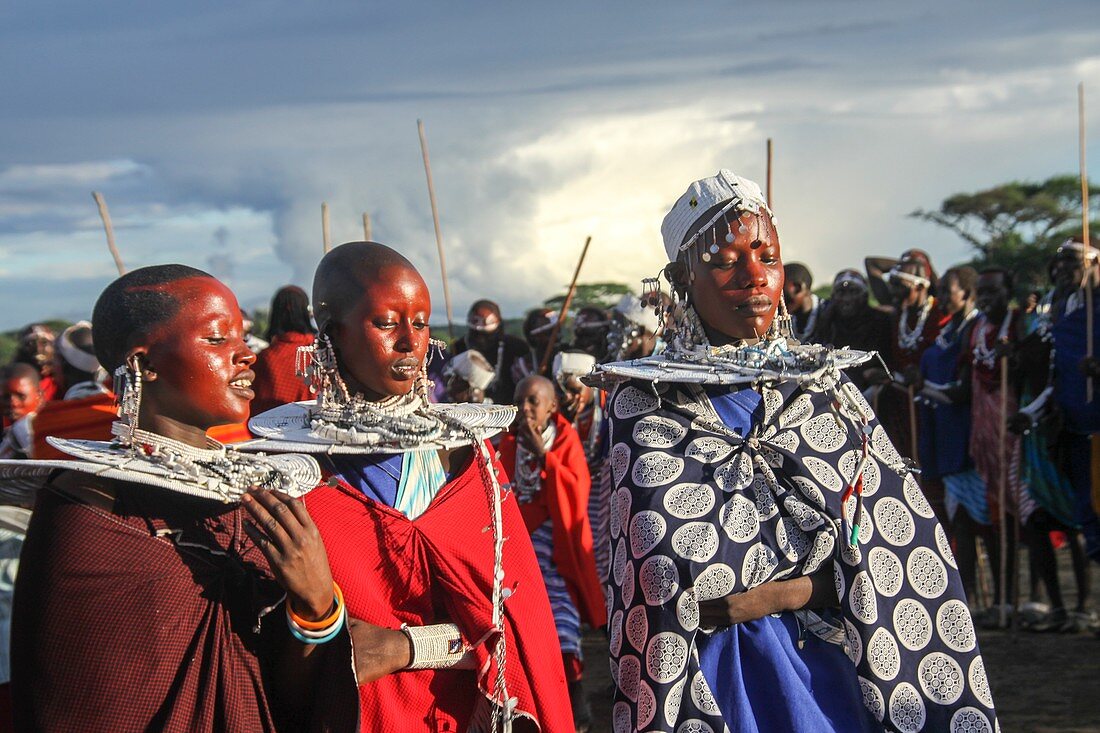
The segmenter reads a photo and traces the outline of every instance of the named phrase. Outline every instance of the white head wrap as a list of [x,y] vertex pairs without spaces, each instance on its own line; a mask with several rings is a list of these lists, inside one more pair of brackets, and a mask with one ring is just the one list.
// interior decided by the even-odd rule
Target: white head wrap
[[448,362],[444,369],[445,374],[453,374],[460,377],[473,387],[484,391],[493,381],[495,374],[488,361],[478,351],[468,350],[457,355]]
[[[1069,239],[1059,246],[1056,254],[1060,255],[1068,253],[1072,253],[1079,258],[1083,257],[1085,252],[1084,243]],[[1088,254],[1088,258],[1094,260],[1100,257],[1100,251],[1096,246],[1090,246]]]
[[96,373],[101,367],[95,355],[82,350],[72,342],[71,335],[75,330],[83,328],[91,329],[92,324],[87,321],[79,321],[63,331],[56,341],[56,348],[64,360],[78,370],[89,373]]
[[[664,218],[661,229],[667,256],[672,263],[678,259],[680,252],[688,248],[701,233],[711,228],[728,210],[747,211],[755,214],[772,213],[758,184],[734,174],[726,169],[721,169],[716,176],[702,179],[692,183]],[[690,232],[701,215],[721,204],[726,204],[709,221]]]
[[646,308],[638,297],[628,293],[624,295],[613,310],[629,321],[640,326],[650,333],[657,333],[659,326],[659,320],[653,307]]
[[562,352],[555,355],[552,370],[555,379],[559,380],[565,376],[583,376],[589,374],[596,364],[596,358],[589,354],[580,352]]

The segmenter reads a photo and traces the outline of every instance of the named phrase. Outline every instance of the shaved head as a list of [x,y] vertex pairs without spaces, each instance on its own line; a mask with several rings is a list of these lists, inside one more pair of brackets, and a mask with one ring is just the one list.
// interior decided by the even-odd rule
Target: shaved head
[[320,333],[325,333],[333,322],[341,322],[354,306],[371,282],[389,278],[400,272],[412,272],[422,280],[414,265],[402,255],[388,246],[379,243],[360,241],[339,245],[324,256],[318,266],[313,283],[314,316]]
[[548,400],[552,400],[556,399],[556,393],[553,382],[544,376],[532,374],[526,377],[520,381],[517,385],[515,393],[516,403],[521,402],[523,396],[534,393],[543,396]]
[[2,376],[5,381],[13,379],[27,379],[36,387],[40,384],[41,376],[39,370],[29,364],[21,362],[14,362],[2,368]]

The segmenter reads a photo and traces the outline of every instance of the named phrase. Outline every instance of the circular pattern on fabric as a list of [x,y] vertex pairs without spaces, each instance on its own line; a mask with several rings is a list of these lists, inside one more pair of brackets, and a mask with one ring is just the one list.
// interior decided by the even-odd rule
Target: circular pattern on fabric
[[678,622],[688,632],[693,631],[698,628],[700,619],[700,611],[696,595],[696,589],[689,589],[681,594],[676,603],[676,610]]
[[699,573],[695,580],[694,589],[696,597],[700,601],[710,600],[728,595],[732,592],[736,581],[736,574],[730,566],[724,563],[716,563],[709,566]]
[[628,562],[621,586],[622,602],[625,608],[633,605],[635,590],[635,575],[633,562]]
[[796,562],[807,555],[812,545],[812,536],[802,531],[798,524],[793,518],[785,517],[776,524],[775,529],[777,547],[789,561]]
[[918,678],[922,689],[929,699],[936,703],[943,705],[949,705],[955,703],[962,695],[965,685],[963,672],[959,664],[950,656],[941,652],[933,652],[922,659],[918,666]]
[[707,722],[697,719],[690,719],[682,723],[677,729],[676,733],[714,733],[713,729]]
[[700,483],[682,483],[673,486],[665,491],[661,502],[671,516],[680,519],[689,519],[702,516],[710,512],[714,507],[716,500],[714,491],[709,485]]
[[613,538],[617,538],[619,534],[623,532],[627,526],[631,510],[632,501],[632,497],[627,487],[621,487],[613,493],[611,501],[611,508],[610,529]]
[[634,386],[630,385],[620,389],[614,400],[613,412],[617,419],[628,419],[654,411],[658,405],[658,398],[654,395],[646,393]]
[[896,687],[891,695],[889,702],[889,718],[900,733],[916,733],[924,728],[926,720],[926,710],[920,694],[912,684],[904,682]]
[[895,632],[902,645],[910,651],[918,651],[924,648],[931,640],[933,631],[932,619],[928,611],[918,601],[911,599],[903,599],[896,606],[893,613],[893,623]]
[[887,680],[893,680],[900,671],[901,661],[900,652],[896,639],[884,628],[879,628],[872,635],[867,644],[866,653],[867,662],[877,676]]
[[862,640],[856,628],[848,619],[844,619],[844,628],[845,638],[844,651],[854,664],[857,665],[862,661],[863,647]]
[[806,456],[803,460],[803,464],[817,484],[830,491],[835,492],[840,492],[843,488],[843,483],[840,477],[831,465],[825,461],[815,456]]
[[698,562],[705,562],[712,558],[717,551],[719,544],[719,539],[717,531],[713,524],[706,522],[688,522],[675,531],[672,537],[671,544],[677,555],[687,560]]
[[804,531],[812,531],[822,526],[825,520],[821,513],[815,508],[804,502],[800,496],[789,495],[783,498],[783,505],[787,512],[800,529]]
[[860,687],[863,704],[875,717],[881,723],[885,714],[885,701],[881,692],[876,685],[859,675],[858,682]]
[[612,564],[612,577],[616,585],[622,585],[623,581],[623,576],[629,561],[629,557],[625,541],[625,538],[620,538],[615,548]]
[[811,574],[819,569],[825,560],[829,559],[833,554],[835,546],[835,540],[831,533],[822,531],[815,533],[813,545],[803,564],[803,574]]
[[834,415],[830,412],[824,412],[804,422],[799,429],[803,440],[807,443],[808,447],[820,453],[831,453],[841,448],[845,442],[847,434]]
[[801,443],[797,434],[791,430],[780,432],[768,439],[769,445],[774,448],[785,452],[789,454],[794,454],[798,449]]
[[930,519],[935,517],[935,513],[927,498],[917,482],[911,474],[907,474],[903,482],[903,494],[905,499],[909,506],[917,515]]
[[615,704],[612,711],[613,727],[613,733],[632,733],[635,729],[632,724],[632,720],[631,709],[628,703],[621,701]]
[[617,656],[621,653],[623,633],[623,614],[622,610],[616,610],[612,615],[610,619],[609,630],[609,650],[612,656]]
[[655,415],[650,415],[639,420],[633,425],[632,436],[635,443],[640,446],[654,448],[669,448],[680,442],[687,433],[687,428],[674,420],[669,418]]
[[634,515],[630,520],[629,535],[631,553],[635,559],[641,558],[648,553],[661,542],[667,532],[667,524],[665,518],[658,512],[651,510],[644,510]]
[[849,602],[851,610],[854,616],[865,624],[874,624],[878,619],[877,596],[870,577],[867,571],[859,571],[850,585]]
[[969,652],[977,647],[976,634],[971,615],[966,604],[960,600],[952,599],[941,605],[936,614],[936,628],[939,636],[948,647],[957,652]]
[[714,471],[713,478],[716,485],[725,492],[739,491],[749,486],[753,479],[754,472],[751,458],[747,452],[741,451],[727,462]]
[[956,711],[951,719],[950,728],[950,733],[992,733],[992,728],[986,715],[975,707],[963,707]]
[[935,552],[928,547],[918,547],[910,555],[906,564],[907,575],[910,583],[919,595],[927,599],[938,598],[947,589],[948,579],[946,568]]
[[641,488],[651,488],[665,485],[682,474],[684,467],[684,459],[659,451],[652,451],[639,456],[635,462],[631,474],[632,479],[635,485]]
[[909,510],[901,501],[893,497],[884,497],[874,503],[873,516],[879,532],[886,541],[895,546],[904,546],[909,544],[913,541],[915,534],[915,523]]
[[688,645],[684,638],[678,634],[670,632],[662,632],[654,636],[649,642],[646,649],[646,668],[649,675],[656,683],[663,684],[671,682],[682,673],[687,661],[688,653]]
[[670,688],[665,700],[664,709],[664,716],[665,722],[668,726],[672,726],[679,715],[686,679],[681,679]]
[[792,482],[794,487],[803,498],[811,505],[819,510],[826,508],[825,495],[817,485],[809,479],[803,476],[794,476],[789,478]]
[[990,708],[993,708],[993,701],[987,676],[985,671],[983,658],[979,655],[974,658],[970,665],[968,676],[971,689],[980,702]]
[[643,651],[648,633],[648,620],[645,607],[641,606],[635,606],[627,613],[624,624],[624,633],[625,637],[632,647],[639,652]]
[[748,589],[758,586],[770,578],[778,565],[778,560],[774,550],[761,543],[756,543],[747,551],[743,562],[741,576],[743,584]]
[[632,701],[636,701],[638,689],[641,677],[641,666],[640,659],[636,656],[627,654],[622,656],[619,661],[619,687],[623,694]]
[[902,563],[895,553],[883,547],[875,547],[868,552],[868,562],[871,577],[878,592],[889,597],[894,597],[901,590],[904,580]]
[[777,390],[770,387],[764,387],[761,392],[763,399],[764,412],[762,424],[771,424],[776,415],[783,405],[783,395]]
[[760,523],[755,504],[742,494],[735,494],[724,504],[719,513],[719,519],[723,529],[731,540],[742,543],[756,537],[759,532]]
[[735,450],[729,442],[713,436],[702,436],[691,441],[685,451],[685,457],[693,459],[705,464],[716,463],[724,460]]
[[945,531],[941,525],[937,524],[935,530],[935,537],[937,549],[944,560],[953,568],[957,569],[958,566],[950,546],[950,543]]
[[752,484],[752,490],[754,495],[756,511],[761,520],[768,520],[779,512],[771,488],[766,480],[763,476],[757,476]]
[[625,477],[629,465],[630,455],[630,449],[628,445],[624,443],[617,443],[611,449],[609,458],[612,477],[614,486],[619,487]]
[[841,568],[838,564],[834,563],[833,567],[834,583],[837,593],[838,600],[845,597],[846,588],[846,584],[843,572]]
[[656,698],[652,689],[647,682],[643,681],[639,684],[638,698],[636,706],[637,716],[637,724],[640,729],[648,725],[654,718],[656,711]]
[[709,687],[701,671],[697,671],[691,681],[690,693],[692,700],[700,711],[704,713],[711,714],[720,715],[721,712]]
[[874,426],[871,437],[871,446],[881,459],[889,465],[895,465],[902,462],[902,457],[893,444],[885,430],[881,424]]
[[647,558],[642,564],[639,573],[639,579],[642,593],[646,603],[652,606],[658,606],[670,600],[679,588],[678,577],[678,571],[672,559],[663,555],[658,555]]
[[781,428],[789,428],[799,426],[813,414],[813,404],[810,395],[803,393],[792,400],[782,412],[779,417],[778,423]]
[[864,417],[870,420],[874,419],[874,413],[872,408],[858,388],[854,383],[848,381],[841,384],[841,389],[844,393],[845,399],[840,400],[842,413],[860,423]]

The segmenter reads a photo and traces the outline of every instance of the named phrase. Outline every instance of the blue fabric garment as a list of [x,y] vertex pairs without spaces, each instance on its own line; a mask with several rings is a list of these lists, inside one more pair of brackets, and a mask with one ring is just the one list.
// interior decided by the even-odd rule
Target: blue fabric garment
[[402,454],[372,455],[330,455],[336,475],[349,485],[362,491],[368,498],[399,510],[412,520],[419,516],[442,487],[450,480],[434,452],[426,456],[418,456],[414,451]]
[[572,654],[582,659],[581,634],[581,623],[579,613],[566,584],[553,562],[553,522],[548,519],[530,535],[535,554],[547,591],[562,652]]
[[842,649],[807,632],[803,632],[804,648],[798,649],[799,623],[792,612],[777,616],[768,616],[711,634],[700,634],[697,638],[701,670],[716,698],[731,733],[770,733],[774,731],[796,731],[800,733],[881,731],[883,727],[863,704],[854,666]]
[[1092,505],[1092,483],[1091,479],[1092,451],[1090,436],[1070,433],[1066,436],[1067,444],[1067,458],[1066,473],[1074,488],[1075,516],[1086,542],[1086,553],[1092,559],[1100,563],[1100,521]]
[[956,511],[961,506],[974,521],[983,525],[991,525],[991,520],[987,494],[987,487],[983,479],[974,469],[949,475],[943,477],[946,496],[946,503],[949,516],[954,517]]
[[[1090,403],[1086,402],[1086,378],[1079,368],[1080,361],[1087,353],[1086,308],[1082,305],[1071,310],[1067,305],[1056,319],[1051,331],[1054,341],[1055,398],[1062,411],[1066,427],[1069,431],[1082,434],[1100,432],[1100,400],[1094,400]],[[1094,300],[1094,313],[1099,314],[1093,320],[1094,334],[1100,338],[1100,297]],[[1076,293],[1079,299],[1084,300],[1080,293]]]
[[[969,404],[934,404],[919,407],[920,429],[918,433],[918,455],[920,462],[922,479],[936,479],[951,474],[968,470],[973,467],[968,448],[970,439],[971,409]],[[945,339],[948,343],[945,349],[937,340],[922,355],[920,366],[921,374],[926,381],[944,385],[958,379],[961,340],[957,334],[951,333]]]
[[[720,707],[731,733],[764,733],[772,731],[796,731],[810,733],[833,731],[881,731],[882,727],[863,704],[855,667],[840,647],[826,642],[810,633],[803,631],[804,649],[796,648],[801,629],[794,613],[786,612],[777,617],[771,616],[696,637],[701,670]],[[707,389],[712,405],[725,426],[743,436],[764,416],[762,395],[751,389],[741,389],[733,392]]]

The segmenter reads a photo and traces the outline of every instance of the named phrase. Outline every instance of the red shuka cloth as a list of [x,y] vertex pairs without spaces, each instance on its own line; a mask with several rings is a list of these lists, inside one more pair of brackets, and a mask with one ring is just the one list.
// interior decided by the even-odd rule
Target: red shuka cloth
[[[457,624],[467,642],[478,642],[492,627],[493,537],[485,470],[477,454],[459,475],[443,487],[424,513],[412,521],[399,511],[372,500],[340,480],[320,486],[305,497],[305,503],[325,543],[333,576],[344,592],[349,616],[388,628],[449,622]],[[571,733],[574,728],[554,622],[537,563],[513,496],[504,492],[502,501],[504,532],[504,587],[513,591],[505,603],[508,694],[518,700],[516,712],[535,720],[543,733]],[[361,730],[376,733],[407,733],[414,731],[465,731],[476,708],[491,691],[496,675],[495,662],[487,675],[470,670],[431,670],[401,671],[359,686]],[[488,660],[496,639],[492,637],[474,650],[480,670]]]
[[308,387],[295,373],[296,354],[299,347],[311,345],[314,341],[314,335],[306,333],[288,332],[273,337],[270,345],[259,354],[253,369],[256,376],[252,386],[255,396],[251,404],[251,414],[256,415],[284,404],[310,399],[311,395]]
[[[519,506],[528,532],[532,532],[549,518],[552,522],[553,560],[566,584],[583,620],[595,629],[606,624],[606,601],[597,575],[588,508],[591,479],[584,450],[576,431],[565,417],[554,413],[557,437],[545,457],[545,466],[540,476],[542,487],[533,500]],[[516,436],[510,432],[504,435],[499,446],[501,462],[510,482],[514,477],[516,461]]]
[[[12,633],[12,685],[16,730],[121,733],[156,730],[195,733],[230,731],[276,731],[264,669],[288,638],[280,600],[284,593],[273,579],[264,557],[243,532],[243,508],[179,495],[154,487],[118,482],[113,510],[91,506],[51,488],[40,489],[24,547],[15,593]],[[335,655],[314,692],[326,699],[315,701],[315,710],[333,723],[297,723],[280,730],[354,730],[354,683],[347,632],[325,652]]]

